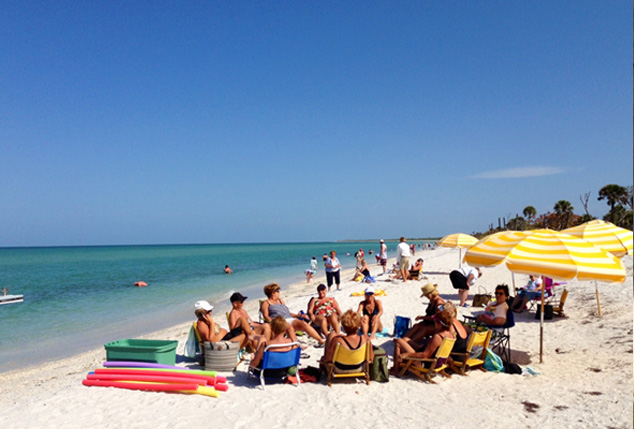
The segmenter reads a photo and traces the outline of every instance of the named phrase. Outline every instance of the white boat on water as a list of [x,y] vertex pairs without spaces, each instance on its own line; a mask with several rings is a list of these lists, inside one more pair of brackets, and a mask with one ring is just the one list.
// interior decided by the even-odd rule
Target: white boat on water
[[7,304],[17,303],[25,301],[24,300],[24,295],[12,295],[8,294],[9,291],[6,287],[2,289],[2,295],[0,295],[0,305]]

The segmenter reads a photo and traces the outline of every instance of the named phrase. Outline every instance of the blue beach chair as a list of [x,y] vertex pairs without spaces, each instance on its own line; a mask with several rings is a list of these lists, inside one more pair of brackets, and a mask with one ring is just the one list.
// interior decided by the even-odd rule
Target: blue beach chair
[[[249,372],[255,376],[259,376],[262,389],[265,389],[265,378],[280,378],[286,377],[288,368],[295,366],[299,366],[301,351],[300,345],[297,341],[289,344],[278,344],[270,345],[266,347],[263,355],[261,368],[249,367]],[[277,352],[272,349],[296,345],[294,349],[284,352]],[[297,376],[297,382],[296,386],[299,386],[301,382],[299,376]],[[265,377],[265,371],[268,371],[268,376]]]

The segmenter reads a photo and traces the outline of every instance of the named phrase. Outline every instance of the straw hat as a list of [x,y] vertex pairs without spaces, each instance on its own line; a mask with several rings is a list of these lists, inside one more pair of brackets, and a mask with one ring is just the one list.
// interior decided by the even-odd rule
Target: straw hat
[[432,283],[428,283],[421,287],[422,293],[421,297],[425,297],[437,289],[437,285]]

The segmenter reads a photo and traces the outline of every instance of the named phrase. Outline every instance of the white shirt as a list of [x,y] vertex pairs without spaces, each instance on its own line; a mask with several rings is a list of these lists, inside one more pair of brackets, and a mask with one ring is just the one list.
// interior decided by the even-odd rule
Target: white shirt
[[474,268],[467,265],[463,265],[458,271],[460,272],[468,279],[470,275],[474,275],[471,281],[469,282],[469,286],[472,286],[475,282],[479,275],[477,270]]
[[387,246],[385,243],[381,243],[381,249],[380,256],[379,254],[380,259],[387,259]]
[[399,260],[403,257],[409,257],[411,256],[410,249],[409,245],[405,242],[401,242],[397,247],[397,259]]

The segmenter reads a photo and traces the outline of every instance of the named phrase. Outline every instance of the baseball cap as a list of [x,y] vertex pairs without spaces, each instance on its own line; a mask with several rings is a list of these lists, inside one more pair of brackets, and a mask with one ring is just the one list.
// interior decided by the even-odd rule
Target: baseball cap
[[247,297],[238,292],[236,292],[231,295],[230,300],[231,303],[236,302],[238,301],[243,302],[247,299]]
[[195,303],[194,306],[196,310],[200,309],[204,309],[205,311],[209,311],[213,310],[214,307],[207,301],[205,300],[200,300]]

